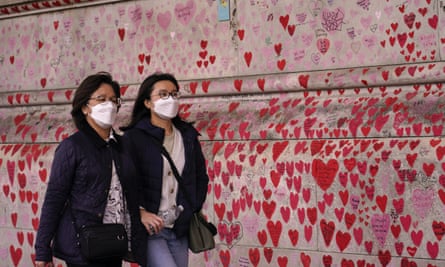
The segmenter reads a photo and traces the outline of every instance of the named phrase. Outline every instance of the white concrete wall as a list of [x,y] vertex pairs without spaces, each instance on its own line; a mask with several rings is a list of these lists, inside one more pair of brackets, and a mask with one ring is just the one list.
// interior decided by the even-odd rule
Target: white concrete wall
[[100,1],[59,1],[36,1],[0,8],[0,230],[0,266],[32,266],[34,240],[54,150],[58,142],[74,131],[69,115],[72,92],[86,75],[102,70],[109,71],[120,81],[125,102],[116,126],[122,125],[128,118],[139,83],[150,73],[159,70],[173,73],[180,81],[183,94],[181,114],[199,128],[211,178],[205,212],[218,227],[217,248],[210,252],[191,256],[191,266],[443,266],[445,246],[442,240],[445,229],[445,149],[444,132],[445,23],[443,2],[438,0],[374,1],[233,0],[229,2],[206,0],[126,1],[110,4]]

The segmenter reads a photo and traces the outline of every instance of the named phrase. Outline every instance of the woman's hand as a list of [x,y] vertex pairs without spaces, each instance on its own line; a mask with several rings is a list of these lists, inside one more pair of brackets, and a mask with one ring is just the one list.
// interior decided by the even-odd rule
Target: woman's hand
[[140,209],[141,222],[145,227],[147,231],[150,235],[158,234],[162,229],[164,225],[162,218],[161,218],[155,214],[147,211],[143,209]]
[[40,261],[36,261],[35,264],[36,267],[54,267],[54,266],[53,262],[46,262]]

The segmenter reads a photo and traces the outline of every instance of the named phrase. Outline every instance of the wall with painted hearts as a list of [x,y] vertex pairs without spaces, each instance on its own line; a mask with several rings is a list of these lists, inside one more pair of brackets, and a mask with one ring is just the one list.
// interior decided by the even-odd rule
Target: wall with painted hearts
[[179,78],[183,95],[180,113],[186,119],[194,122],[200,132],[210,178],[205,213],[218,226],[217,249],[190,257],[190,266],[340,266],[345,267],[400,266],[444,267],[445,201],[444,81],[445,73],[445,15],[442,1],[434,0],[387,1],[311,0],[214,1],[180,0],[153,1],[55,0],[51,1],[25,1],[0,8],[0,237],[0,266],[32,266],[34,240],[53,155],[58,143],[75,130],[70,119],[70,103],[75,88],[86,75],[102,70],[110,71],[121,83],[124,102],[116,127],[126,123],[139,83],[149,74],[158,70],[171,72]]

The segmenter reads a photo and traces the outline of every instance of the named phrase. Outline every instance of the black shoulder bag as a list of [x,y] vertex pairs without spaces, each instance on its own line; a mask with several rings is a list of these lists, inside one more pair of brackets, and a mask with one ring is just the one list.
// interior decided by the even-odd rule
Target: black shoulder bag
[[76,229],[80,248],[82,256],[87,260],[91,262],[97,262],[106,261],[111,259],[124,258],[128,252],[128,237],[124,225],[119,223],[111,223],[91,225],[78,227],[74,215],[72,214],[73,218],[73,222]]
[[[188,240],[189,238],[189,248],[193,253],[197,253],[206,251],[215,248],[215,244],[214,237],[217,233],[217,229],[212,223],[207,221],[200,210],[199,212],[194,212],[193,216],[190,222]],[[188,202],[192,205],[191,199],[184,187],[182,178],[179,173],[175,165],[168,152],[162,144],[152,136],[150,136],[153,140],[160,148],[162,153],[167,159],[170,164],[172,170],[178,182],[179,186],[183,188],[184,194]]]

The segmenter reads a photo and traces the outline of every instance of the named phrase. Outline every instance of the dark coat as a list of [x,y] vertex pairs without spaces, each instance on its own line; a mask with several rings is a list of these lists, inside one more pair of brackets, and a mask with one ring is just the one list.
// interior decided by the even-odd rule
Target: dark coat
[[[148,117],[138,122],[134,127],[125,131],[123,138],[125,142],[129,142],[128,147],[132,150],[131,154],[141,174],[139,201],[139,205],[148,211],[157,214],[159,209],[162,189],[163,160],[160,148],[153,140],[152,137],[157,139],[162,145],[164,137],[164,129],[154,126]],[[174,118],[173,122],[175,127],[180,131],[184,145],[185,161],[184,168],[181,174],[184,182],[184,188],[178,186],[178,194],[176,200],[177,204],[183,206],[184,210],[176,221],[173,230],[178,237],[185,236],[188,232],[189,224],[193,213],[200,210],[206,198],[208,187],[209,178],[206,170],[206,164],[198,138],[199,134],[191,124]],[[192,203],[189,203],[184,196],[184,189],[191,198]]]
[[[136,169],[128,154],[121,145],[120,136],[114,133],[115,140],[111,139],[108,143],[103,139],[88,125],[85,130],[80,130],[61,142],[55,152],[49,181],[41,213],[40,222],[35,245],[37,261],[51,261],[53,256],[70,263],[85,264],[86,262],[81,255],[76,235],[77,229],[84,225],[101,224],[106,206],[111,181],[112,161],[113,159],[127,202],[127,207],[130,212],[132,224],[132,239],[144,230],[140,220],[139,209],[137,205],[136,183],[137,177]],[[132,242],[132,250],[145,249],[144,244],[139,248],[138,243]]]

